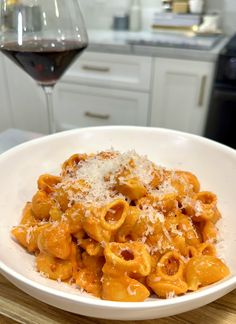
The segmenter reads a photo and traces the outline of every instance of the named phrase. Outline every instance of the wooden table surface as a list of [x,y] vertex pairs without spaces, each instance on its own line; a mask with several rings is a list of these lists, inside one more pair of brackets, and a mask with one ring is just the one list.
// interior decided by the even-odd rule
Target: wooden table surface
[[94,323],[99,324],[120,324],[124,323],[151,324],[169,324],[182,323],[203,324],[207,323],[212,324],[236,324],[236,290],[211,304],[193,311],[170,317],[157,320],[137,321],[113,321],[86,317],[73,314],[48,305],[33,298],[21,291],[13,285],[0,274],[0,323],[3,324],[15,323],[44,324],[78,324],[90,324]]

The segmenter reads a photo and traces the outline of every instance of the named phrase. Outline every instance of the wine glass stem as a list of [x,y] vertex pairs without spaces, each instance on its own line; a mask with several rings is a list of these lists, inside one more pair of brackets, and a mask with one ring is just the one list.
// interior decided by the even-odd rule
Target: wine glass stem
[[54,115],[53,98],[53,86],[43,86],[44,92],[46,97],[47,113],[48,117],[48,121],[49,133],[52,134],[56,132],[56,128]]

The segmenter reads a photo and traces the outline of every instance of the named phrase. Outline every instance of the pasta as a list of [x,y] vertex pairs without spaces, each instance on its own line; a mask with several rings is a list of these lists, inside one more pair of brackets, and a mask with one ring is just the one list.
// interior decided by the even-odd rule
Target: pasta
[[168,170],[155,164],[134,151],[122,153],[112,150],[91,154],[75,154],[63,163],[60,176],[45,174],[40,176],[37,183],[37,190],[31,201],[26,203],[20,224],[12,229],[11,234],[27,251],[35,255],[37,271],[51,279],[66,282],[95,296],[107,300],[127,302],[142,302],[152,294],[160,298],[169,298],[195,291],[225,278],[230,272],[226,264],[217,256],[216,245],[218,236],[217,221],[222,217],[217,207],[217,196],[213,193],[200,190],[200,184],[196,176],[189,172],[178,170]]

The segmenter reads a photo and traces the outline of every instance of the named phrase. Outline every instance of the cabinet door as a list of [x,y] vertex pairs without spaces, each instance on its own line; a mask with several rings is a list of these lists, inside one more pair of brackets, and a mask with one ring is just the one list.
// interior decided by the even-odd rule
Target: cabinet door
[[157,58],[155,61],[155,65],[153,89],[151,119],[151,125],[161,127],[173,129],[196,134],[203,135],[210,96],[212,84],[214,68],[214,63],[191,61]]
[[13,127],[11,109],[7,84],[6,80],[5,67],[3,61],[3,57],[4,56],[0,55],[0,99],[1,97],[0,104],[0,131]]
[[123,55],[92,52],[86,51],[68,70],[62,78],[63,82],[70,82],[81,83],[82,85],[95,86],[128,90],[133,91],[138,90],[146,92],[150,90],[151,75],[152,61],[151,57],[147,57],[128,55]]
[[55,89],[55,97],[54,95],[56,121],[58,130],[64,130],[79,127],[111,125],[139,125],[146,126],[148,118],[148,108],[149,98],[148,94],[119,90],[99,88],[63,83],[60,82]]
[[22,70],[7,58],[4,57],[6,72],[7,77],[6,80],[8,87],[9,92],[12,111],[12,116],[15,127],[20,129],[25,130],[42,133],[48,133],[48,126],[46,104],[45,97],[43,91],[40,86],[39,87],[33,79],[32,79]]

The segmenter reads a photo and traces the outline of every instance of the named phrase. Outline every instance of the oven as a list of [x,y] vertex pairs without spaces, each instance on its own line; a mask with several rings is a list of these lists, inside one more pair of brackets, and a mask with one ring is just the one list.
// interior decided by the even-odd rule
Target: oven
[[205,136],[209,138],[236,149],[236,35],[235,35],[221,53],[219,57],[214,84],[205,131]]

